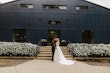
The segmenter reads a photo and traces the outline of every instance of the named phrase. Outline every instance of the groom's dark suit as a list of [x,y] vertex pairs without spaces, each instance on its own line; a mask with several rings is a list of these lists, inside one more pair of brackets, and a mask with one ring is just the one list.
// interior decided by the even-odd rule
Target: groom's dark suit
[[56,41],[52,40],[52,49],[51,47],[52,51],[52,62],[53,60],[55,48],[56,44],[55,46],[55,42]]

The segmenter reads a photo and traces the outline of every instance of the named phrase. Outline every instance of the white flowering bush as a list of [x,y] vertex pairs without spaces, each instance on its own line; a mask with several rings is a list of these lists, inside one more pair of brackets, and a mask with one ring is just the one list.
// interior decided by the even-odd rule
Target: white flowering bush
[[79,43],[70,43],[72,44],[68,44],[67,47],[72,55],[76,56],[77,57],[108,57],[109,56],[110,58],[110,44],[93,44]]
[[40,47],[34,44],[30,43],[24,43],[10,42],[0,42],[0,55],[6,55],[15,56],[20,55],[25,56],[23,55],[28,56],[32,56],[37,55],[38,51],[39,53]]

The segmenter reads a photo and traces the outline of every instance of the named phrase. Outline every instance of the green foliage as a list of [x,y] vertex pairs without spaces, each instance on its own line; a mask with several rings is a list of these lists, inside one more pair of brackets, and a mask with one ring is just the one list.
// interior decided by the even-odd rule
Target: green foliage
[[40,48],[40,47],[34,44],[30,43],[24,43],[10,42],[0,42],[0,55],[8,55],[12,56],[13,54],[13,56],[22,55],[22,56],[27,55],[25,56],[29,55],[27,56],[33,56],[37,54],[39,52]]
[[110,44],[93,44],[79,43],[70,43],[72,44],[68,44],[68,48],[71,54],[78,57],[106,57],[110,56]]

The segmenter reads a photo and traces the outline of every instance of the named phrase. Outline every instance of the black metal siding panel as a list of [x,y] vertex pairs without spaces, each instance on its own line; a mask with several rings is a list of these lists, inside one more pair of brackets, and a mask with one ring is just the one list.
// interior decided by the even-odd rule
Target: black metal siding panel
[[4,29],[3,28],[1,29],[0,27],[0,41],[13,41],[13,30],[8,28]]
[[80,44],[82,41],[82,35],[81,30],[62,30],[61,33],[62,33],[61,36],[61,40],[67,40],[71,42],[72,44],[72,42],[77,43],[79,42]]
[[29,42],[36,43],[37,45],[39,41],[44,38],[47,39],[49,38],[47,38],[48,34],[47,31],[49,30],[43,29],[27,29],[26,34],[27,34],[26,37],[26,41]]
[[[110,25],[110,10],[105,8],[103,8],[99,6],[89,3],[86,2],[81,0],[21,0],[16,2],[5,4],[0,6],[0,36],[0,42],[1,40],[8,41],[12,41],[13,39],[13,31],[10,31],[14,29],[14,28],[21,29],[19,28],[26,29],[26,31],[27,39],[26,37],[27,42],[31,42],[35,43],[39,41],[41,38],[45,38],[48,39],[48,29],[60,29],[61,31],[61,39],[66,39],[71,41],[72,42],[82,42],[82,35],[81,31],[86,30],[93,30],[94,32],[94,43],[101,43],[101,42],[105,43],[109,43],[110,41],[109,37]],[[51,10],[43,9],[42,6],[44,4],[62,5],[67,5],[68,9],[67,10],[49,9]],[[34,6],[34,8],[32,9],[20,8],[20,4],[33,4]],[[84,11],[78,11],[74,8],[79,5],[83,6],[88,6],[89,9]],[[59,25],[50,25],[49,26],[48,21],[55,21],[53,20],[61,21],[61,24]],[[10,29],[9,32],[8,34],[8,29]],[[3,35],[2,34],[2,33],[6,33]]]
[[95,31],[94,34],[95,38],[94,36],[94,43],[103,43],[107,44],[110,43],[110,38],[108,37],[110,37],[109,33],[110,35],[110,31]]

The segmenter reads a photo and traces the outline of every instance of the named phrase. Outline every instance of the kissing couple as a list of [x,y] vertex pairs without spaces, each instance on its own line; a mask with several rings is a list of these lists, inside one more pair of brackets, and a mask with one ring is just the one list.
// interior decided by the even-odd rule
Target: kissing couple
[[58,37],[54,37],[52,41],[52,49],[51,47],[52,51],[52,61],[60,64],[69,65],[73,65],[74,63],[75,62],[71,60],[67,60],[63,54],[63,53],[59,45],[60,45],[60,39]]

